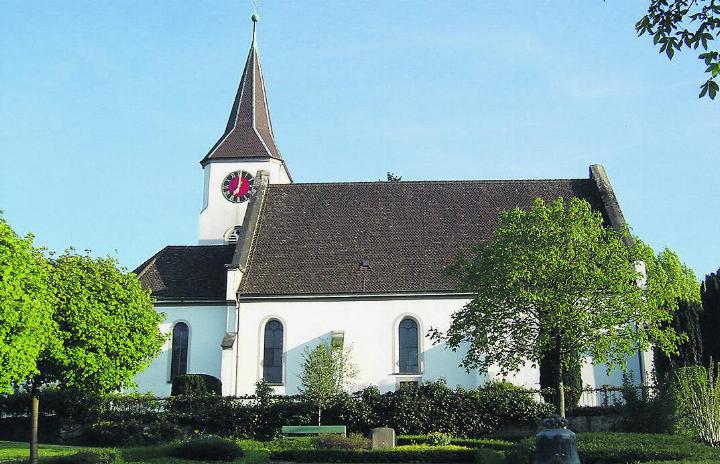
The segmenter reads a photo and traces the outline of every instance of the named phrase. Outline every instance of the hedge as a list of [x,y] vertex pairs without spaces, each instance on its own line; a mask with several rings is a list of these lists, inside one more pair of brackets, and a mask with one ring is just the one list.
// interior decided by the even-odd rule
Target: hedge
[[[271,460],[288,461],[307,463],[314,462],[337,463],[378,463],[411,462],[434,463],[465,463],[476,462],[476,450],[465,449],[457,450],[437,449],[405,450],[378,450],[368,451],[356,450],[352,451],[344,450],[292,450],[276,452],[270,455]],[[485,460],[478,464],[485,464],[493,461]]]
[[[480,448],[487,449],[491,449],[499,451],[507,451],[515,446],[515,443],[508,441],[497,439],[486,438],[480,439],[474,439],[452,438],[449,444],[476,449]],[[429,443],[429,439],[427,435],[403,435],[397,437],[397,445],[403,445],[422,444]]]
[[[635,462],[668,461],[675,462],[688,459],[694,461],[711,459],[715,462],[720,462],[720,451],[693,441],[687,437],[676,435],[653,434],[609,433],[583,433],[577,435],[578,451],[583,464],[622,464]],[[532,464],[535,451],[535,438],[529,438],[522,441],[514,448],[510,450],[507,456],[509,464]]]
[[[65,426],[76,424],[86,426],[85,440],[78,443],[107,446],[123,446],[155,443],[179,439],[193,433],[239,438],[266,440],[279,436],[281,426],[289,424],[313,424],[317,413],[315,407],[300,397],[277,396],[272,398],[200,396],[184,395],[161,399],[137,395],[100,397],[85,393],[79,398],[62,391],[49,390],[41,394],[40,408],[43,416],[59,416]],[[424,435],[431,432],[442,432],[464,438],[477,438],[513,426],[533,426],[552,411],[552,406],[538,401],[525,391],[505,383],[492,383],[485,387],[470,390],[452,389],[442,382],[436,382],[382,394],[374,387],[342,396],[323,413],[324,424],[345,424],[349,431],[367,434],[374,427],[391,427],[400,435]],[[7,415],[27,415],[30,402],[25,394],[0,396],[0,411]],[[0,424],[0,440],[12,432],[1,419]]]

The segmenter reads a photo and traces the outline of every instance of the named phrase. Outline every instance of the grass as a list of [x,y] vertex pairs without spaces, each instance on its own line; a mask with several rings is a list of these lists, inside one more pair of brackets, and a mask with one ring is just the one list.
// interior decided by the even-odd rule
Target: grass
[[[29,443],[17,442],[0,441],[0,462],[17,459],[29,458]],[[60,456],[74,453],[83,448],[71,446],[41,444],[39,447],[39,457],[49,457]]]
[[[125,448],[120,450],[124,462],[142,464],[218,464],[217,462],[193,461],[171,457],[168,457],[169,449],[172,445],[158,445],[154,446]],[[0,441],[0,463],[25,459],[29,458],[29,443]],[[73,454],[84,449],[90,449],[85,447],[42,444],[39,447],[39,458],[45,458]],[[245,457],[234,462],[242,464],[267,464],[269,460],[268,453],[260,450],[245,450]]]

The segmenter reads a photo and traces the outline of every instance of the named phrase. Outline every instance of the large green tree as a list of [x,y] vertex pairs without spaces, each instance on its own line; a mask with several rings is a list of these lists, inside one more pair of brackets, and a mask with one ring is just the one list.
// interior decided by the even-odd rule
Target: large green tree
[[0,214],[0,392],[11,390],[14,383],[24,380],[35,373],[38,356],[47,342],[48,336],[53,332],[52,326],[53,294],[49,285],[50,275],[50,266],[42,252],[34,247],[32,236],[19,237]]
[[703,360],[702,355],[702,337],[700,323],[702,309],[700,299],[700,285],[694,271],[683,263],[675,252],[666,247],[656,258],[657,265],[664,274],[667,284],[666,289],[670,292],[667,309],[673,313],[673,317],[669,324],[678,333],[686,335],[686,339],[678,345],[678,352],[669,356],[659,350],[655,349],[655,371],[658,381],[664,381],[671,370],[676,368],[701,364]]
[[29,377],[26,382],[32,398],[31,463],[37,461],[37,417],[39,405],[39,391],[44,385],[51,384],[64,388],[74,388],[101,393],[115,391],[133,386],[133,376],[146,367],[158,353],[165,339],[158,329],[163,317],[154,310],[149,292],[142,288],[136,276],[118,268],[118,262],[111,258],[93,258],[71,250],[54,260],[51,282],[56,307],[53,316],[56,327],[55,335],[41,354],[37,367],[37,373]]
[[357,368],[351,359],[351,347],[329,347],[324,344],[320,344],[312,350],[305,348],[303,368],[299,376],[301,385],[300,393],[313,403],[317,408],[318,425],[321,425],[322,411],[328,407],[334,400],[348,388],[357,375]]
[[653,37],[653,43],[659,47],[659,52],[672,59],[676,51],[680,51],[686,48],[702,51],[698,56],[704,63],[709,78],[701,85],[699,97],[709,96],[713,100],[717,94],[719,89],[717,77],[720,72],[720,58],[718,50],[713,44],[720,30],[720,0],[650,0],[647,14],[642,17],[635,25],[639,37],[646,34]]
[[[559,198],[548,204],[537,198],[527,211],[518,208],[500,213],[494,238],[490,242],[475,248],[474,256],[458,258],[448,272],[460,279],[460,289],[471,292],[474,296],[462,309],[453,314],[448,332],[430,331],[435,342],[446,342],[451,349],[468,349],[461,364],[466,368],[487,371],[490,366],[497,366],[503,374],[516,372],[527,363],[538,365],[547,352],[556,352],[561,360],[577,353],[590,355],[595,363],[625,367],[627,356],[649,348],[651,343],[668,352],[673,352],[679,337],[665,326],[673,315],[657,302],[666,300],[659,286],[650,286],[646,292],[638,282],[642,274],[636,269],[647,253],[645,246],[630,245],[629,231],[614,229],[605,225],[601,214],[592,210],[586,201],[575,198],[568,201]],[[561,364],[557,374],[560,396],[559,413],[564,414],[563,370],[567,367]]]

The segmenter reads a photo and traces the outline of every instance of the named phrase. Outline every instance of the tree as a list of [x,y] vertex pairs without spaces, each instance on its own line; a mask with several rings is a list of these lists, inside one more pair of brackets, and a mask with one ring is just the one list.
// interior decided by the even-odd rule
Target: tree
[[702,364],[702,338],[700,326],[700,320],[702,309],[700,301],[700,287],[699,282],[692,269],[682,263],[677,254],[666,247],[657,257],[656,262],[665,274],[667,281],[667,289],[671,292],[668,308],[672,313],[673,317],[669,324],[677,333],[685,334],[686,340],[678,345],[678,354],[668,356],[660,350],[655,349],[655,373],[658,381],[665,381],[670,371],[676,368]]
[[399,182],[402,180],[402,176],[398,176],[396,175],[392,172],[388,171],[386,174],[387,178],[386,180],[389,182]]
[[[446,342],[451,349],[467,349],[461,366],[486,372],[490,366],[498,366],[502,375],[515,372],[528,362],[537,367],[546,353],[554,352],[564,361],[575,352],[592,356],[593,362],[625,368],[627,356],[649,348],[651,341],[667,352],[672,352],[679,337],[670,329],[663,327],[672,315],[656,302],[664,297],[653,284],[651,293],[637,284],[642,274],[635,268],[645,255],[645,247],[625,244],[631,241],[627,228],[616,230],[604,225],[602,214],[593,211],[586,201],[574,198],[567,202],[559,198],[549,205],[537,198],[528,210],[515,209],[500,213],[495,236],[489,243],[475,247],[475,255],[470,258],[459,256],[447,272],[459,279],[460,289],[474,293],[471,301],[453,315],[450,328],[444,333],[433,328],[431,335],[435,342]],[[558,370],[559,412],[564,415],[564,372],[568,365],[561,363]]]
[[62,387],[104,393],[132,387],[134,375],[146,367],[159,352],[165,338],[158,329],[163,317],[154,310],[149,292],[142,288],[136,276],[118,268],[117,261],[111,258],[92,258],[70,250],[54,261],[51,281],[56,303],[54,319],[57,329],[55,335],[42,353],[37,365],[37,373],[27,379],[26,384],[31,394],[32,427],[31,442],[31,463],[37,462],[37,417],[39,406],[39,392],[43,385],[52,384]]
[[53,296],[48,283],[50,279],[50,265],[42,252],[34,247],[33,236],[19,237],[0,215],[0,393],[11,390],[14,383],[22,381],[35,373],[37,360],[52,331]]
[[716,0],[650,0],[647,14],[634,25],[639,36],[647,34],[652,36],[654,45],[659,46],[659,53],[665,53],[668,59],[672,59],[676,51],[680,51],[684,48],[697,50],[701,48],[702,53],[698,54],[699,59],[703,60],[709,77],[700,87],[699,97],[709,96],[713,100],[719,89],[717,77],[720,72],[720,57],[717,49],[712,48],[708,49],[708,45],[717,37],[720,26],[720,2]]
[[706,276],[704,281],[701,286],[701,297],[703,309],[701,319],[701,329],[703,341],[703,351],[704,365],[708,365],[720,361],[720,338],[718,335],[720,328],[720,268],[716,273],[712,273]]
[[327,408],[330,404],[350,386],[357,375],[357,369],[351,360],[351,348],[334,347],[330,348],[322,343],[311,351],[306,347],[304,355],[303,370],[299,376],[301,384],[300,393],[305,396],[318,408],[318,425],[321,425],[322,410]]

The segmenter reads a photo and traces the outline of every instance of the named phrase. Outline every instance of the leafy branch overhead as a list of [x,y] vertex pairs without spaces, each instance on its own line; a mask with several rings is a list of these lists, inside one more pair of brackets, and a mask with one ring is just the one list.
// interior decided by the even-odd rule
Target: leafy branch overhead
[[717,30],[720,26],[720,2],[716,0],[651,0],[647,15],[643,16],[635,25],[639,37],[646,34],[653,37],[653,43],[659,47],[659,53],[665,53],[668,58],[672,59],[676,51],[680,51],[684,48],[703,51],[698,56],[706,66],[706,72],[709,76],[705,83],[701,84],[699,97],[709,96],[713,100],[717,94],[719,89],[717,77],[720,72],[720,56],[717,50],[712,47],[713,41],[717,36]]

